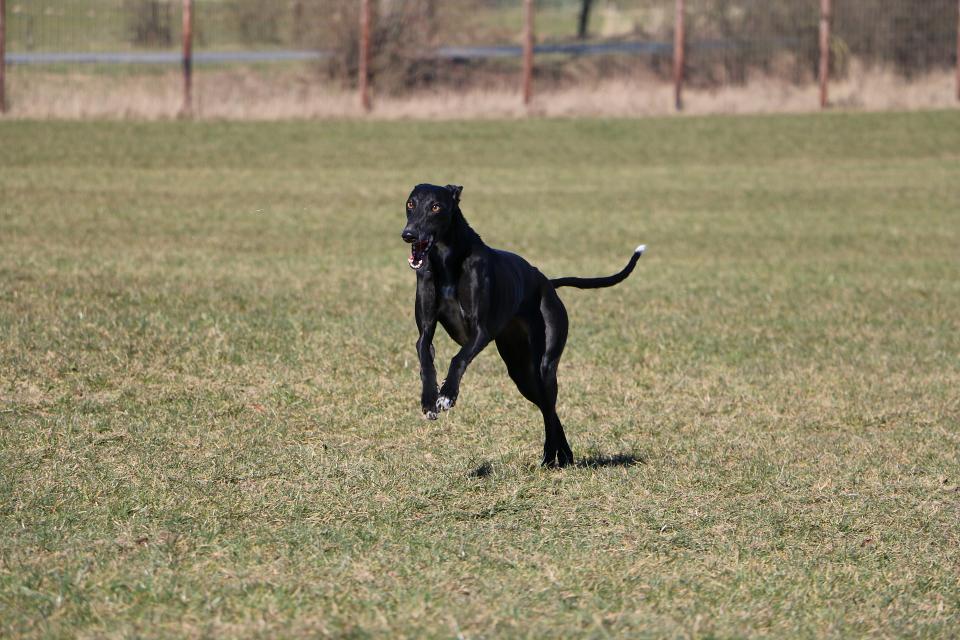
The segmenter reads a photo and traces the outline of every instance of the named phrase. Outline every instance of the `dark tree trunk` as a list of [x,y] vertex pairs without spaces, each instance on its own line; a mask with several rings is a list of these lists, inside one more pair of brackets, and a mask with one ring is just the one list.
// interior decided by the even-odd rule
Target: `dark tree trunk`
[[588,28],[590,11],[594,0],[582,0],[581,8],[579,16],[578,25],[577,38],[582,40],[587,38],[588,33]]

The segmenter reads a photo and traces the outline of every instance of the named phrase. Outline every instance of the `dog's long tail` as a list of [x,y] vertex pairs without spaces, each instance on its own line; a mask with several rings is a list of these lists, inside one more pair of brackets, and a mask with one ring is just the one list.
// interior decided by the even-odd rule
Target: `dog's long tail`
[[639,259],[642,255],[646,248],[646,245],[640,245],[636,249],[626,266],[618,273],[608,276],[591,278],[569,277],[554,279],[550,281],[555,288],[560,287],[569,286],[581,289],[588,289],[601,288],[613,286],[623,281],[630,275]]

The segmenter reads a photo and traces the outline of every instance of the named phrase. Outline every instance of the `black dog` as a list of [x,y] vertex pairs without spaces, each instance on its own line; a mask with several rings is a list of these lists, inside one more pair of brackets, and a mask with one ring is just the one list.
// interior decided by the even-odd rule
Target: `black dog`
[[[555,289],[564,285],[585,289],[608,287],[621,282],[631,273],[645,247],[638,247],[623,271],[609,277],[549,279],[518,255],[488,247],[467,223],[459,207],[462,186],[416,185],[406,202],[407,223],[401,237],[412,246],[409,265],[417,271],[416,320],[420,334],[417,344],[422,384],[421,408],[426,419],[436,419],[440,411],[453,408],[458,396],[461,379],[469,363],[493,340],[521,394],[541,410],[545,426],[543,465],[572,465],[573,456],[555,409],[557,394],[557,366],[567,338],[568,322],[566,311]],[[438,321],[461,348],[451,362],[448,373],[438,392],[432,342]]]

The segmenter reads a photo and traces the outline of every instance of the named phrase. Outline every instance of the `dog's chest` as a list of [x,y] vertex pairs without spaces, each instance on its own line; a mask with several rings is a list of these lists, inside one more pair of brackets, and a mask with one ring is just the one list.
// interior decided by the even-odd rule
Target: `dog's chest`
[[441,324],[454,341],[462,345],[467,341],[468,335],[466,319],[458,293],[459,270],[452,266],[450,249],[438,243],[437,249],[441,266],[436,275],[436,288],[438,316]]
[[453,340],[460,344],[466,343],[468,334],[463,310],[457,295],[457,287],[452,284],[441,284],[438,288],[438,314],[441,323]]

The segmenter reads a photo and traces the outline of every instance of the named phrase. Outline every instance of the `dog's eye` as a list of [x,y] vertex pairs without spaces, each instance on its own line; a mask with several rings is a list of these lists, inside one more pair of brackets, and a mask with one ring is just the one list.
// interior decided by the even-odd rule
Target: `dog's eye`
[[436,204],[433,204],[431,208],[432,212],[436,213],[440,211],[441,208],[440,205],[435,203]]
[[408,200],[406,204],[407,209],[412,209],[414,208],[414,204],[412,200]]

